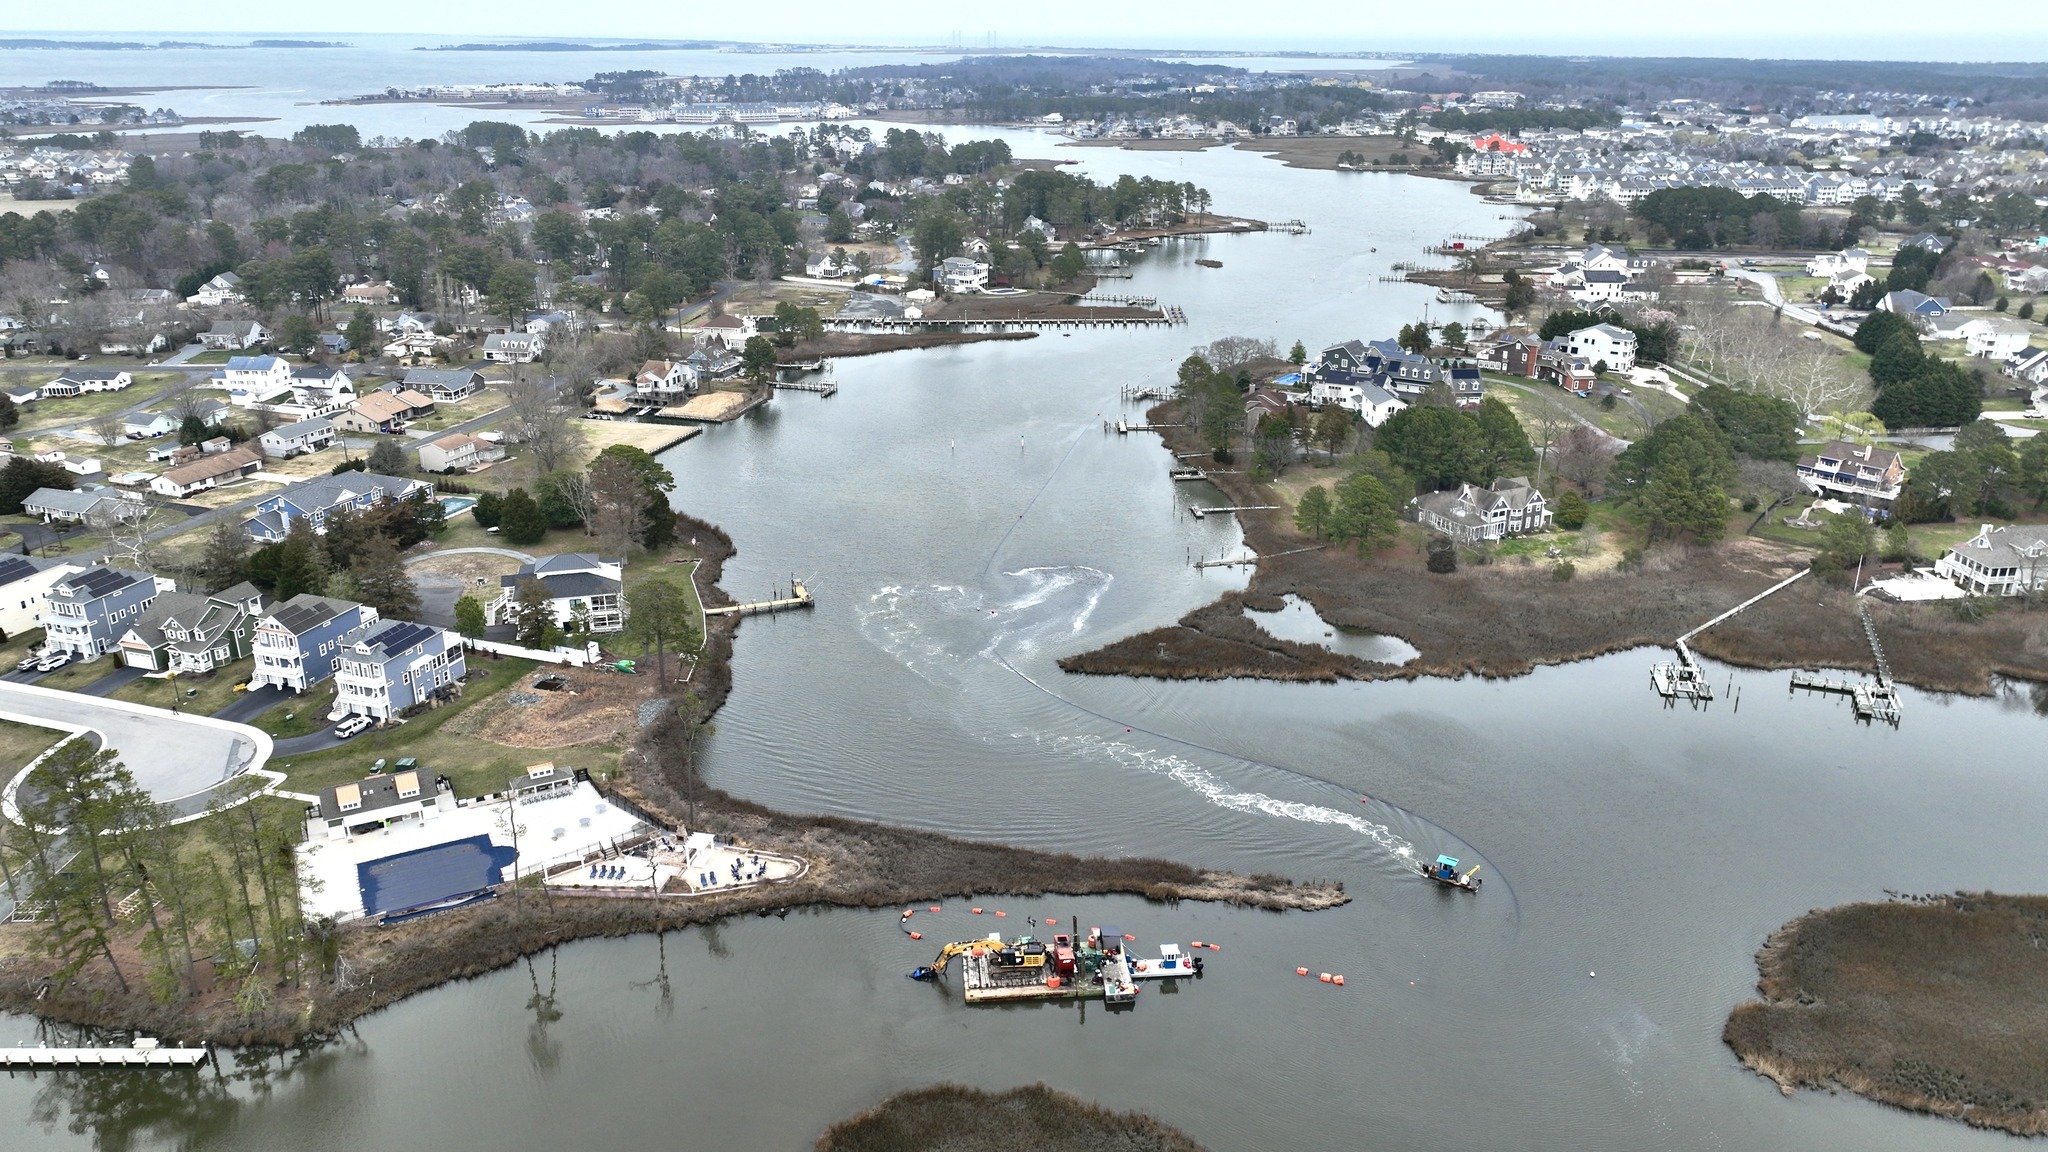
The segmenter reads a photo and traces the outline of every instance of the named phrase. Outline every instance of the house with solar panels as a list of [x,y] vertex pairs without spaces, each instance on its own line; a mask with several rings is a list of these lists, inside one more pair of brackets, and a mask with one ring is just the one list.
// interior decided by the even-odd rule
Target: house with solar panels
[[102,566],[96,566],[56,580],[47,593],[44,620],[47,653],[66,652],[83,661],[91,661],[115,647],[123,634],[157,599],[161,593],[175,590],[175,581],[145,573]]
[[430,777],[426,771],[413,767],[331,787],[318,793],[317,803],[308,807],[308,840],[343,839],[408,823],[423,823],[443,812],[451,812],[457,807],[452,782],[444,775]]
[[256,626],[252,643],[254,665],[250,680],[251,689],[269,686],[296,693],[322,682],[338,670],[342,651],[352,636],[366,631],[381,620],[376,609],[352,601],[305,592],[275,607]]
[[455,633],[435,627],[391,619],[351,637],[339,652],[339,664],[334,674],[337,686],[335,718],[343,714],[368,716],[379,721],[389,720],[417,705],[456,694],[466,671],[462,641]]
[[47,594],[52,585],[64,577],[80,571],[85,566],[77,561],[31,557],[0,553],[0,634],[12,638],[42,626]]

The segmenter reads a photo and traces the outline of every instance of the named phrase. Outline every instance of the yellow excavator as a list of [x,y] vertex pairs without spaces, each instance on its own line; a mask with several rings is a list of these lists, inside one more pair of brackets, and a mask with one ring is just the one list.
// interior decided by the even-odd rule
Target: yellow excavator
[[908,974],[910,978],[925,981],[942,979],[953,957],[983,950],[997,954],[998,962],[1007,966],[1030,967],[1043,966],[1046,958],[1044,946],[1025,941],[1014,945],[1005,945],[997,933],[986,938],[950,943],[943,946],[931,964],[914,969]]

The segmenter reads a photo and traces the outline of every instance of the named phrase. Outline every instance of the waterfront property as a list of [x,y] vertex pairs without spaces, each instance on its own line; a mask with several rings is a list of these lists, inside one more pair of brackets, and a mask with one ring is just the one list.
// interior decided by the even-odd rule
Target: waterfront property
[[407,767],[388,774],[374,774],[359,781],[340,784],[322,790],[307,813],[307,842],[316,842],[322,839],[345,839],[409,822],[423,823],[457,807],[452,783],[446,775],[430,778],[418,767]]
[[1797,471],[1802,484],[1814,494],[1868,506],[1890,505],[1902,492],[1907,476],[1899,453],[1892,449],[1832,440],[1814,454],[1803,457],[1797,462]]
[[339,651],[340,664],[334,673],[337,685],[336,713],[368,716],[377,720],[388,720],[419,704],[457,692],[467,669],[460,637],[444,629],[391,619],[348,638]]
[[97,565],[86,570],[68,574],[53,582],[47,593],[44,620],[46,651],[68,653],[80,660],[91,661],[115,647],[131,622],[141,617],[162,593],[175,591],[175,581],[151,574]]
[[255,627],[252,644],[254,661],[250,687],[274,686],[285,691],[302,692],[334,675],[340,665],[341,651],[351,636],[363,633],[380,620],[376,609],[351,601],[304,592],[275,607]]
[[327,516],[342,508],[363,512],[383,502],[407,499],[418,492],[431,501],[435,493],[432,484],[419,480],[386,476],[373,473],[351,471],[304,481],[264,498],[256,506],[257,514],[243,523],[251,538],[267,543],[283,540],[295,519],[307,519],[315,533],[324,533]]
[[1544,495],[1524,477],[1502,478],[1483,488],[1468,483],[1451,490],[1416,496],[1410,503],[1416,521],[1461,543],[1473,544],[1500,540],[1506,536],[1542,531],[1552,518]]
[[1311,385],[1310,398],[1318,404],[1335,406],[1358,415],[1369,427],[1378,428],[1405,406],[1404,402],[1368,379],[1357,383],[1343,383],[1321,380]]
[[549,610],[556,624],[569,634],[619,632],[624,626],[623,573],[624,561],[586,553],[571,553],[542,557],[522,565],[517,573],[501,577],[501,594],[486,607],[488,623],[494,624],[515,622],[520,587],[535,579],[547,589]]
[[125,630],[118,643],[122,661],[129,666],[157,672],[203,673],[250,656],[254,623],[263,616],[263,594],[251,584],[243,582],[207,596],[167,590]]
[[1936,562],[1935,571],[1969,593],[1981,595],[2013,596],[2048,589],[2048,529],[2023,526],[1994,527],[1986,523],[1975,536],[1953,547]]

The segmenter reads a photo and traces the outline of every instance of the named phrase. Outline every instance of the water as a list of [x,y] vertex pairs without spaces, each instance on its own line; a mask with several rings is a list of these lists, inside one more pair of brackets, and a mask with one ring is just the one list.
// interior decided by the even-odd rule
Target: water
[[[487,1149],[617,1143],[793,1149],[888,1092],[949,1078],[998,1088],[1041,1080],[1111,1106],[1149,1110],[1216,1149],[1986,1149],[2006,1139],[1840,1096],[1784,1097],[1739,1067],[1717,1038],[1729,1007],[1752,994],[1754,951],[1773,928],[1810,909],[1898,890],[2041,889],[2048,867],[2039,718],[2024,692],[1994,703],[1907,692],[1902,729],[1858,727],[1834,700],[1789,697],[1783,673],[1713,671],[1716,686],[1741,689],[1741,707],[1664,710],[1645,682],[1649,653],[1620,654],[1515,679],[1326,684],[1188,683],[1064,676],[1056,659],[1169,621],[1245,581],[1242,569],[1193,571],[1186,556],[1234,554],[1244,546],[1229,518],[1192,519],[1155,440],[1102,433],[1122,384],[1161,384],[1193,343],[1237,332],[1319,343],[1392,331],[1430,307],[1428,288],[1376,283],[1385,265],[1448,233],[1498,227],[1497,211],[1450,182],[1288,171],[1251,154],[1072,150],[1093,174],[1170,174],[1206,185],[1228,211],[1309,221],[1313,236],[1249,235],[1170,245],[1145,255],[1131,288],[1186,307],[1191,329],[1085,334],[842,361],[835,398],[795,395],[668,452],[680,505],[731,530],[740,547],[724,585],[743,599],[799,575],[820,595],[816,611],[746,620],[707,768],[718,785],[791,811],[834,812],[1057,850],[1165,855],[1206,865],[1342,880],[1354,902],[1331,913],[1278,915],[1120,899],[985,901],[1012,913],[1116,922],[1146,941],[1220,941],[1206,980],[1175,993],[1149,990],[1128,1015],[1063,1005],[968,1011],[952,993],[903,979],[943,938],[992,928],[954,906],[903,937],[894,911],[802,913],[655,938],[582,942],[536,962],[421,995],[361,1022],[359,1039],[256,1084],[182,1092],[129,1076],[12,1079],[0,1084],[0,1125],[36,1116],[37,1147],[87,1147],[94,1124],[148,1147],[314,1150],[420,1146]],[[1479,896],[1435,890],[1407,877],[1406,861],[1444,851],[1483,868]],[[1296,965],[1347,974],[1341,991],[1295,977]]]
[[1419,656],[1419,651],[1399,638],[1344,629],[1323,620],[1310,603],[1292,594],[1281,597],[1286,602],[1280,610],[1267,612],[1245,609],[1245,615],[1270,635],[1280,639],[1323,647],[1369,661],[1392,664],[1403,664]]

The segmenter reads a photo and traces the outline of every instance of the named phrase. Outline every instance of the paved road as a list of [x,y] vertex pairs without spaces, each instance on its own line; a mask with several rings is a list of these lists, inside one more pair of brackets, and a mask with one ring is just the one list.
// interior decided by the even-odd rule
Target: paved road
[[330,725],[310,734],[274,741],[273,759],[281,759],[296,755],[305,755],[340,746],[345,741],[335,736]]
[[[272,753],[273,740],[257,729],[208,717],[176,715],[161,709],[10,682],[0,682],[0,718],[71,732],[86,730],[99,734],[105,746],[117,750],[139,784],[161,802],[186,812],[203,810],[215,789],[251,768],[261,767]],[[20,775],[5,784],[5,805],[10,808]]]
[[1761,290],[1765,300],[1788,318],[1810,325],[1819,325],[1824,318],[1821,313],[1802,305],[1788,303],[1783,299],[1777,277],[1773,274],[1731,267],[1727,271],[1726,276],[1742,279],[1757,284]]

